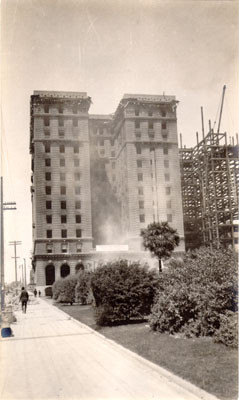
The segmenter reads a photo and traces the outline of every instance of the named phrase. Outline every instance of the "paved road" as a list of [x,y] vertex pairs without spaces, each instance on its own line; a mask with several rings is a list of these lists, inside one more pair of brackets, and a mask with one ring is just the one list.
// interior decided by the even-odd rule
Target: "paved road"
[[211,400],[215,398],[180,379],[98,334],[43,300],[39,299],[36,303],[29,304],[27,314],[22,314],[20,310],[16,312],[17,322],[12,325],[14,337],[1,339],[0,355],[1,359],[0,369],[0,399],[22,400],[54,400],[58,399],[73,400],[144,400],[196,400],[200,399]]

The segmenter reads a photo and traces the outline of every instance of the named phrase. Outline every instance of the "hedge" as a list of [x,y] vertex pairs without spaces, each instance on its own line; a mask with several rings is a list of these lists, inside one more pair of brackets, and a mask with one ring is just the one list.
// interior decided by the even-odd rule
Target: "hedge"
[[92,277],[91,284],[96,306],[95,318],[98,325],[110,325],[123,323],[127,323],[131,321],[142,320],[149,315],[150,311],[158,285],[158,276],[155,271],[149,271],[147,267],[141,266],[139,262],[134,262],[129,265],[127,260],[119,260],[110,262],[98,268]]
[[174,262],[165,272],[161,274],[160,287],[149,321],[152,329],[161,332],[183,332],[190,337],[194,335],[199,336],[213,335],[220,327],[222,323],[222,316],[228,312],[236,309],[235,288],[237,284],[237,269],[234,257],[232,252],[224,249],[212,250],[205,248],[201,248],[188,254],[183,263]]

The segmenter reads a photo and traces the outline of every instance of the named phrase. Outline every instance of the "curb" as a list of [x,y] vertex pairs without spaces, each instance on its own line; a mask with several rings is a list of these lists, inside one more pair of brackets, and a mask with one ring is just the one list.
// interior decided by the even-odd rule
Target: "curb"
[[86,325],[72,317],[62,310],[56,307],[56,310],[65,315],[69,317],[68,318],[93,334],[97,335],[102,340],[106,341],[112,346],[119,349],[127,354],[132,358],[139,360],[139,361],[152,369],[157,373],[169,381],[175,383],[194,395],[203,400],[220,400],[217,397],[207,392],[193,384],[176,375],[165,369],[146,359],[134,352],[117,343],[113,340],[108,338]]

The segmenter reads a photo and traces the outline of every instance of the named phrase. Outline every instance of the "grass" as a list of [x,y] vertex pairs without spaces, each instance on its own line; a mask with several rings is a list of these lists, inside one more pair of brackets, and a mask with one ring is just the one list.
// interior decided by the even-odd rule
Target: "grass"
[[215,344],[211,338],[206,338],[186,339],[158,333],[151,331],[147,323],[134,324],[111,327],[98,327],[94,321],[93,310],[91,306],[87,306],[75,305],[71,306],[60,304],[55,305],[74,318],[81,322],[98,331],[103,335],[109,338],[149,360],[162,367],[187,380],[208,392],[213,394],[222,399],[237,399],[238,393],[237,389],[238,375],[237,365],[238,359],[238,354],[237,349],[232,349],[220,344]]

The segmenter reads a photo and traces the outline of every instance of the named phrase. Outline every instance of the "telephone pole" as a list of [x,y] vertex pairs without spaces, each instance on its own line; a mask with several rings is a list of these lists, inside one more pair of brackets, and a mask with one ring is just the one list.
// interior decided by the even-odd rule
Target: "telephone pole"
[[1,264],[1,309],[4,310],[5,304],[5,281],[4,260],[4,215],[3,211],[8,210],[16,210],[16,203],[14,202],[8,202],[4,203],[3,200],[3,178],[1,175],[0,184],[0,191],[1,189],[0,198],[0,228],[0,252],[1,258],[0,256]]
[[17,253],[16,248],[17,245],[21,245],[23,243],[20,241],[13,241],[8,243],[10,244],[8,245],[13,245],[14,247],[14,257],[11,257],[15,259],[15,277],[16,287],[17,285],[17,258],[20,258],[15,254]]
[[25,288],[27,284],[26,277],[26,260],[24,257],[23,261],[24,259],[24,286]]

